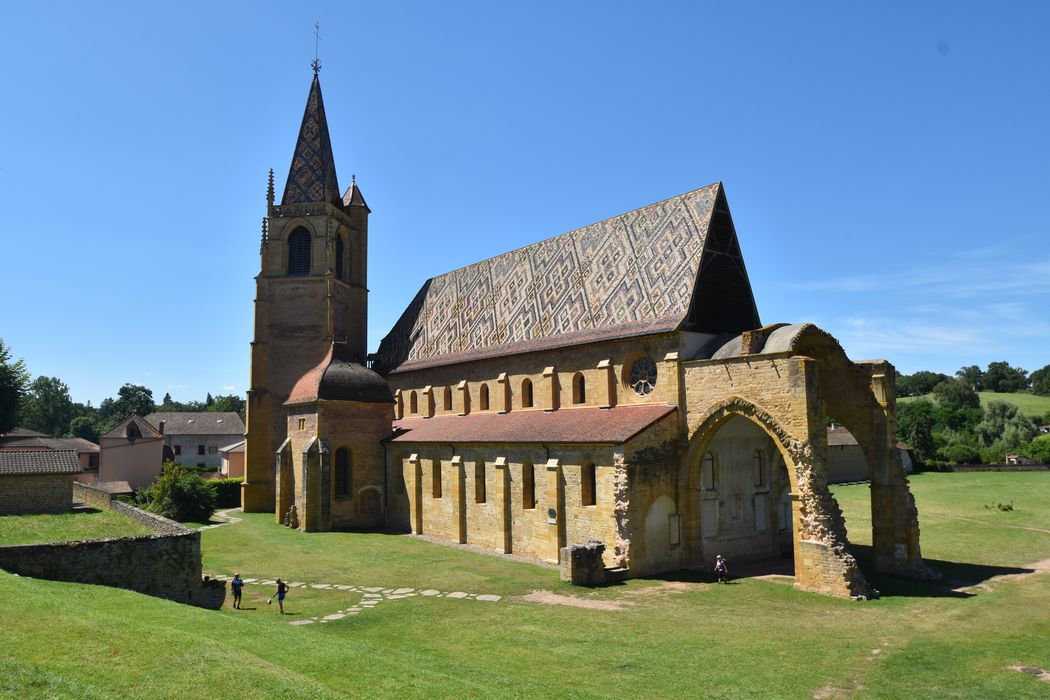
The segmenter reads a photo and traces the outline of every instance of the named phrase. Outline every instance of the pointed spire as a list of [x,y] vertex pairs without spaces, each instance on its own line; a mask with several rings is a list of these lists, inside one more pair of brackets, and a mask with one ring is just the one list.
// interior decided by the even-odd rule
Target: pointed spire
[[260,253],[264,253],[266,249],[268,242],[268,219],[264,217],[262,220],[262,226],[260,246]]
[[293,204],[330,202],[336,204],[340,203],[339,190],[319,79],[316,71],[312,82],[281,205]]
[[274,171],[270,167],[268,175],[267,198],[267,204],[271,207],[273,204],[275,199],[274,178]]
[[342,203],[344,210],[354,206],[363,207],[370,212],[368,207],[359,188],[356,183],[356,175],[352,176],[351,186],[347,189],[342,198]]

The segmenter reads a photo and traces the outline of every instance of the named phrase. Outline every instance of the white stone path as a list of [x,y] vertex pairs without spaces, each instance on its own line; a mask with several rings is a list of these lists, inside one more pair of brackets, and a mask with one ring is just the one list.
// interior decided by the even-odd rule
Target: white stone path
[[[289,621],[290,625],[308,625],[317,622],[323,623],[339,620],[373,608],[385,600],[398,600],[416,597],[431,598],[445,598],[471,600],[483,602],[499,602],[503,596],[488,594],[477,594],[458,591],[444,592],[434,589],[366,587],[343,584],[289,582],[289,588],[309,588],[362,594],[358,603],[328,615],[299,620]],[[231,513],[239,508],[234,508],[216,512],[215,515],[225,521],[204,526],[198,529],[206,530],[242,521]],[[276,586],[276,580],[249,578],[243,578],[245,585]],[[215,580],[228,581],[234,577],[224,574],[212,575]]]

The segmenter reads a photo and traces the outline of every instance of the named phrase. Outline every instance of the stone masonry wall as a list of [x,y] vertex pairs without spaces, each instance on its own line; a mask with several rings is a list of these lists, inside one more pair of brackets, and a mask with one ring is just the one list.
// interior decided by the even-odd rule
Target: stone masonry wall
[[68,512],[72,504],[72,490],[73,474],[44,474],[40,475],[13,475],[0,478],[0,515],[23,513],[61,513]]

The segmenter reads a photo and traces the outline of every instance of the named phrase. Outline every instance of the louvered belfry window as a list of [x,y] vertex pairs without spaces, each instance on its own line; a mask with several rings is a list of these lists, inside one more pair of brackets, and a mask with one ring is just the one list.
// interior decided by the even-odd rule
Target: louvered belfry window
[[305,228],[299,227],[289,236],[288,245],[287,271],[289,275],[306,275],[310,273],[311,259],[311,236]]

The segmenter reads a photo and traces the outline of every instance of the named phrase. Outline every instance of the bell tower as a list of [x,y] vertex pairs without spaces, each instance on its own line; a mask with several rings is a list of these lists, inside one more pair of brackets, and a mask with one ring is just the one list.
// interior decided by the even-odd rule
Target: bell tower
[[247,409],[245,480],[241,490],[244,510],[273,512],[275,505],[275,454],[287,435],[285,404],[296,381],[325,357],[334,340],[346,343],[348,354],[364,365],[367,345],[367,224],[370,211],[354,179],[344,194],[340,194],[319,78],[319,64],[314,61],[314,73],[281,202],[276,204],[272,169],[267,190],[267,216],[263,219],[260,251],[261,267],[256,279],[254,327]]

